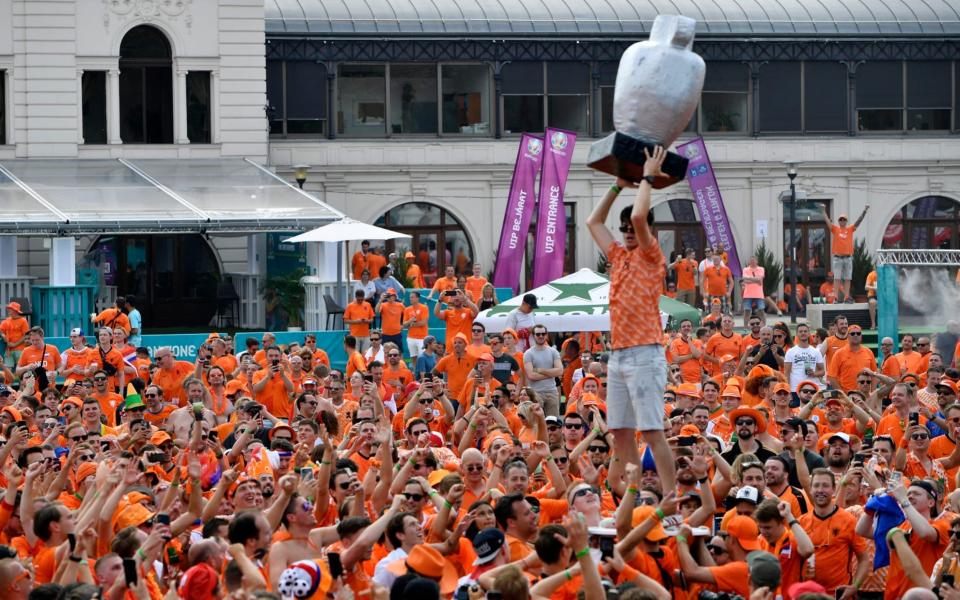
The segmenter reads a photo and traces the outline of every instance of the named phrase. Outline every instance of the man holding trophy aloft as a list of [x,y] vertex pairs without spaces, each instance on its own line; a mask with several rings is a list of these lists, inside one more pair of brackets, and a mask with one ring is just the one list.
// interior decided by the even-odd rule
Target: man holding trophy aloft
[[[658,300],[664,289],[665,260],[652,226],[651,191],[684,179],[688,160],[664,149],[678,137],[692,116],[702,91],[705,69],[704,61],[692,51],[695,20],[680,16],[660,16],[655,20],[649,40],[632,45],[620,60],[614,98],[614,120],[616,132],[592,145],[588,165],[617,176],[616,184],[612,186],[587,220],[591,235],[610,263],[610,307],[612,352],[608,368],[608,425],[614,437],[614,456],[620,458],[611,464],[610,479],[618,482],[626,463],[641,464],[635,432],[640,431],[645,442],[650,446],[664,492],[676,487],[674,460],[663,431],[664,409],[663,393],[666,383],[667,367],[661,340],[663,334]],[[618,242],[604,222],[621,190],[636,187],[635,201],[620,212],[620,229],[624,241]]]

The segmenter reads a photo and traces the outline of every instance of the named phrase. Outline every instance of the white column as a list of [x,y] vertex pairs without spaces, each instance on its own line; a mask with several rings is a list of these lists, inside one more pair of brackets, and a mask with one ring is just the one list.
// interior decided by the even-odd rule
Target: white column
[[83,73],[83,69],[77,69],[77,120],[78,124],[77,131],[77,144],[84,145],[83,130],[83,89],[82,85]]
[[189,139],[187,133],[187,118],[186,79],[187,71],[184,69],[176,69],[175,96],[175,102],[174,119],[176,135],[175,143],[179,144],[189,144]]
[[221,128],[219,120],[220,110],[220,100],[219,95],[220,79],[218,70],[213,70],[210,74],[211,80],[210,84],[211,106],[211,142],[214,144],[219,144],[221,140]]
[[118,144],[122,144],[120,132],[119,79],[120,72],[119,69],[111,69],[107,71],[108,85],[108,99],[109,111],[107,127],[108,129],[108,141],[110,145]]
[[246,259],[247,267],[246,272],[249,274],[256,275],[261,273],[259,257],[259,236],[262,234],[249,234],[247,237],[247,250]]
[[71,237],[52,238],[50,253],[49,280],[51,286],[76,286],[76,239]]
[[0,278],[16,278],[18,274],[17,247],[17,236],[0,236]]

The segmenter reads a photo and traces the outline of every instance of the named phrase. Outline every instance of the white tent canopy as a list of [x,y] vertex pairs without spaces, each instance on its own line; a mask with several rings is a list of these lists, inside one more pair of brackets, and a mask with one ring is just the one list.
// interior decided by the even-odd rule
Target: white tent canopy
[[[537,297],[538,308],[534,311],[535,323],[545,325],[549,331],[575,332],[580,331],[610,331],[609,302],[610,283],[608,279],[587,268],[585,268],[529,291],[479,313],[475,319],[484,325],[488,333],[503,332],[509,313],[522,305],[523,294],[531,293]],[[665,326],[669,315],[661,311],[662,326]]]
[[285,240],[285,242],[301,243],[306,242],[337,242],[371,240],[383,240],[405,238],[410,238],[410,235],[392,231],[348,218],[342,219]]

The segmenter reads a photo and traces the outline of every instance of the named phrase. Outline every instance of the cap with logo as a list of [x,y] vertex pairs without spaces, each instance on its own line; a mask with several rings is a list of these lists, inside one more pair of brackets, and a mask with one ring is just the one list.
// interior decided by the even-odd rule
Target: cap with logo
[[491,527],[481,531],[473,538],[473,547],[477,557],[473,564],[475,566],[483,565],[494,560],[505,543],[505,536],[499,529]]

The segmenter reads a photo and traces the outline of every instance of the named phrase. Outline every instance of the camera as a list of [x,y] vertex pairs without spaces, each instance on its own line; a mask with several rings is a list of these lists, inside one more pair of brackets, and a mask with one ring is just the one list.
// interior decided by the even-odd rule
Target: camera
[[742,596],[728,592],[715,592],[707,590],[702,590],[698,596],[698,600],[745,600]]

